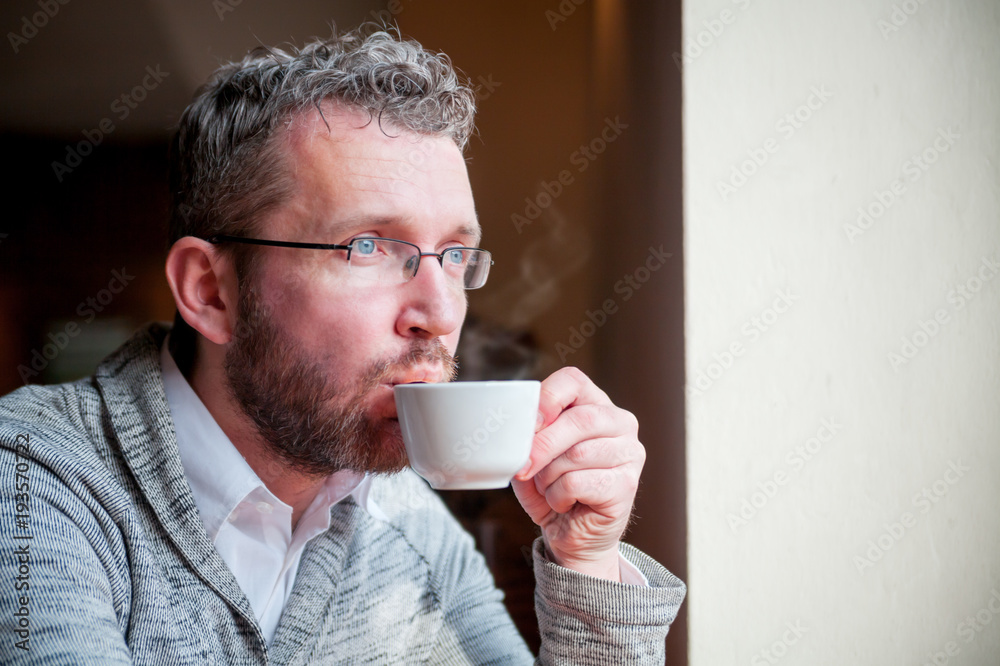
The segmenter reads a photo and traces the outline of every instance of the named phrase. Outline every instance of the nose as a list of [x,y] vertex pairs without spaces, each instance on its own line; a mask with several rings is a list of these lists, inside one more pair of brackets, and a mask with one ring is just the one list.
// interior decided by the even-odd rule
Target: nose
[[424,257],[432,257],[436,259],[440,265],[442,261],[442,255],[434,253],[428,253],[422,252],[411,258],[411,261],[415,262],[415,266],[412,268],[415,276],[419,271],[420,265]]
[[[435,253],[421,253],[418,260],[424,265],[419,266],[415,276],[406,283],[399,286],[403,299],[399,316],[397,320],[397,333],[405,337],[418,337],[424,339],[430,339],[446,336],[456,331],[463,323],[467,307],[467,297],[465,289],[453,280],[448,278]],[[432,259],[426,263],[422,261],[425,256]]]

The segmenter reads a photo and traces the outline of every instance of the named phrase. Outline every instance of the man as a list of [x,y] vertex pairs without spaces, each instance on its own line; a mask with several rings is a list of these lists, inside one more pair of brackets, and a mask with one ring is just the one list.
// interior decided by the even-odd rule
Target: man
[[[173,145],[171,242],[165,270],[179,312],[173,328],[149,325],[102,363],[92,378],[61,386],[24,388],[0,400],[0,473],[5,554],[2,563],[3,660],[58,664],[527,663],[531,660],[472,541],[407,465],[391,390],[396,383],[450,380],[468,290],[481,286],[489,269],[462,152],[473,126],[474,99],[445,58],[387,34],[354,31],[288,53],[262,49],[218,71],[185,112]],[[516,496],[544,534],[535,544],[536,603],[543,640],[538,663],[597,664],[662,663],[665,636],[685,593],[683,584],[650,558],[622,543],[644,457],[635,422],[578,370],[564,369],[545,379],[531,460],[512,482]]]

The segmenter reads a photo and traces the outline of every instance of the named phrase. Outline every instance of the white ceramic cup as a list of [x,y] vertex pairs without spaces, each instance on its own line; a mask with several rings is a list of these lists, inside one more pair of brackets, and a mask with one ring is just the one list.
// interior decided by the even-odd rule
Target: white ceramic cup
[[394,396],[403,438],[412,468],[436,489],[482,489],[506,487],[529,458],[538,413],[540,381],[492,381],[402,384],[394,386]]

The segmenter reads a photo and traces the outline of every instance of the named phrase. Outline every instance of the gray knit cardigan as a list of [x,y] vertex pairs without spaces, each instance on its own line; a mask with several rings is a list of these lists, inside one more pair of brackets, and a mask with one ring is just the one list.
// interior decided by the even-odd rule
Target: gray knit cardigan
[[[271,646],[266,645],[245,595],[207,536],[182,467],[160,373],[158,351],[168,329],[156,324],[146,327],[101,364],[93,377],[60,386],[27,386],[0,399],[0,663],[63,664],[194,664],[529,664],[533,659],[502,605],[502,597],[473,542],[430,489],[410,471],[375,481],[371,492],[389,522],[372,517],[349,497],[332,508],[332,527],[309,543]],[[685,585],[651,558],[625,544],[621,552],[648,577],[650,588],[613,583],[567,570],[547,561],[539,539],[533,549],[537,611],[543,643],[536,664],[663,664],[665,637],[683,599]]]

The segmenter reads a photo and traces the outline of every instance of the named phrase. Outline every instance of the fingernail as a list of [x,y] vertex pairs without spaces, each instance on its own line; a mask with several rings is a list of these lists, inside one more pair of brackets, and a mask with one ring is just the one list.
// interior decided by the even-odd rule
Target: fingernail
[[537,415],[536,422],[536,432],[541,428],[544,422],[544,415],[539,411]]

